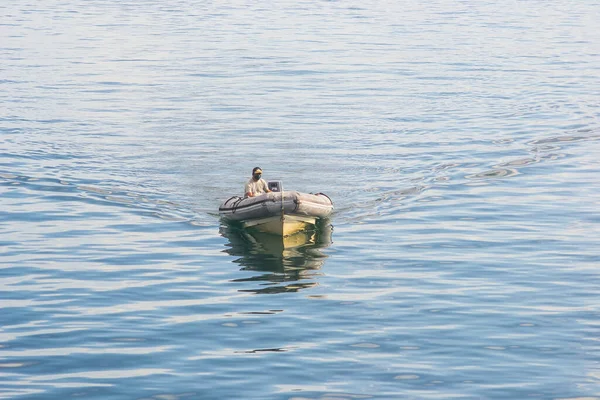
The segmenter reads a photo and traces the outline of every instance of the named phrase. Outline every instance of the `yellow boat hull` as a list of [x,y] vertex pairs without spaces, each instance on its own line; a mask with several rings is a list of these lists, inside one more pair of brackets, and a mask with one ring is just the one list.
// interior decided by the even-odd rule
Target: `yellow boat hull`
[[247,221],[243,222],[244,228],[253,228],[259,231],[281,236],[289,236],[304,230],[311,229],[316,223],[316,218],[312,217],[291,215],[279,215],[266,218]]

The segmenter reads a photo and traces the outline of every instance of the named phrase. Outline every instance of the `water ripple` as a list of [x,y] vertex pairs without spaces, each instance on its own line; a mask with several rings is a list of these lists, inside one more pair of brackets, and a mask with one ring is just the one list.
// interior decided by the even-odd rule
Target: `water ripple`
[[[588,398],[598,396],[598,254],[600,190],[598,184],[598,36],[596,2],[519,2],[518,9],[499,2],[410,2],[360,5],[341,2],[270,3],[263,1],[201,2],[126,2],[52,0],[42,3],[6,2],[0,9],[7,32],[0,45],[2,60],[0,137],[0,399],[205,399]],[[220,224],[217,207],[224,198],[240,194],[252,168],[260,164],[267,179],[282,179],[285,189],[328,193],[337,207],[332,218],[314,230],[283,239]]]

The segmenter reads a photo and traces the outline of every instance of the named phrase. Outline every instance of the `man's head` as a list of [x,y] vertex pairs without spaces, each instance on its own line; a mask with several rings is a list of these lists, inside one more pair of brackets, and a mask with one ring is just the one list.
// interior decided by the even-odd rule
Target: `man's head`
[[255,167],[252,171],[252,176],[255,181],[257,181],[261,178],[262,174],[262,171],[260,167]]

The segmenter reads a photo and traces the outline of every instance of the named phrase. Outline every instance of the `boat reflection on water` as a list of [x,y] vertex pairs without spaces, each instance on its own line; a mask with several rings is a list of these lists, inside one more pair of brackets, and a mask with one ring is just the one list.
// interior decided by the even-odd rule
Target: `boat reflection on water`
[[316,286],[316,278],[327,257],[320,250],[329,246],[332,242],[332,227],[328,220],[320,220],[313,230],[302,231],[290,236],[283,237],[240,227],[241,226],[227,224],[220,227],[220,233],[229,240],[225,252],[238,258],[233,261],[241,266],[241,271],[255,271],[260,273],[250,277],[237,279],[232,282],[256,282],[259,288],[241,289],[239,291],[267,294],[294,292],[299,290]]

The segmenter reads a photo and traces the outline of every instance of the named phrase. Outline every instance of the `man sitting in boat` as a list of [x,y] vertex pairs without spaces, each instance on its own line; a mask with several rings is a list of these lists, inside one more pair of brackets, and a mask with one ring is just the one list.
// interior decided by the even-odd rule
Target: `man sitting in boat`
[[262,175],[262,171],[260,167],[255,167],[252,171],[252,176],[249,181],[245,185],[244,191],[246,197],[254,197],[263,193],[272,192],[268,188],[267,182],[261,178]]

